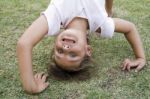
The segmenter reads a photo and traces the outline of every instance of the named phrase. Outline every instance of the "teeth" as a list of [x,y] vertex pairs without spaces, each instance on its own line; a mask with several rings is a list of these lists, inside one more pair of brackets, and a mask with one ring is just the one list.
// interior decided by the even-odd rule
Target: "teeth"
[[74,43],[76,42],[74,40],[66,39],[62,39],[62,41]]

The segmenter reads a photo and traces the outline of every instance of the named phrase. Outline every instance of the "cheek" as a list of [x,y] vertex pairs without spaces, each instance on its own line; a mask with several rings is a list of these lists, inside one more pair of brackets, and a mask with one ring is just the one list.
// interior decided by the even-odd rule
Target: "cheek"
[[86,54],[86,50],[85,49],[80,47],[80,49],[77,49],[76,53],[77,53],[79,59],[80,57],[80,60],[82,60]]
[[61,45],[62,45],[60,40],[59,39],[55,41],[55,47],[61,47]]
[[81,53],[82,53],[83,55],[86,50],[86,45],[85,44],[81,44],[81,43],[77,46],[76,50]]
[[82,45],[83,47],[88,44],[87,43],[85,40],[79,40],[79,42],[78,42],[81,48]]
[[58,35],[55,40],[55,44],[56,43],[61,41],[61,35]]

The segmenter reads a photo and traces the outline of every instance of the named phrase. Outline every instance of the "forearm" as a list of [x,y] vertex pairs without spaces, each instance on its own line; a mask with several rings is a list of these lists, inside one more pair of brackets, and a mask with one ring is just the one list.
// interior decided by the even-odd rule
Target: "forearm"
[[143,47],[141,39],[137,30],[136,29],[135,25],[132,23],[128,21],[122,19],[116,18],[112,19],[114,20],[115,26],[115,32],[123,33],[130,44],[134,52],[136,58],[141,58],[145,59],[145,56]]
[[126,38],[132,47],[133,50],[136,58],[140,58],[145,59],[145,56],[143,47],[141,39],[137,30],[136,29],[135,25],[131,24],[132,29],[127,33],[124,34]]
[[20,38],[17,44],[17,52],[19,64],[19,68],[21,80],[24,88],[28,93],[37,93],[41,91],[42,91],[37,88],[38,86],[37,81],[35,79],[34,72],[33,74],[32,61],[32,50],[35,45],[40,41],[41,41],[42,37],[43,39],[44,37],[48,31],[48,26],[47,21],[45,17],[45,16],[41,15],[43,16],[41,16],[34,21],[31,25],[24,33]]
[[33,89],[35,85],[33,74],[32,63],[32,48],[27,44],[21,41],[18,41],[17,48],[17,52],[19,64],[19,68],[21,80],[24,88],[27,92],[32,93],[34,89]]

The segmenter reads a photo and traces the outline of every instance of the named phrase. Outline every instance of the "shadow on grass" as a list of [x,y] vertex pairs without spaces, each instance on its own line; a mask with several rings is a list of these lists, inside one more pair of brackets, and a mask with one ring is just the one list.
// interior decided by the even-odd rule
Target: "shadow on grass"
[[62,81],[69,81],[70,82],[75,81],[76,82],[89,80],[90,79],[96,77],[97,73],[98,75],[97,71],[98,73],[97,68],[96,66],[92,66],[87,68],[86,68],[82,70],[75,72],[69,72],[65,73],[65,74],[58,71],[57,73],[57,71],[53,71],[53,69],[49,69],[48,71],[50,71],[49,74],[50,75],[52,75],[48,78]]

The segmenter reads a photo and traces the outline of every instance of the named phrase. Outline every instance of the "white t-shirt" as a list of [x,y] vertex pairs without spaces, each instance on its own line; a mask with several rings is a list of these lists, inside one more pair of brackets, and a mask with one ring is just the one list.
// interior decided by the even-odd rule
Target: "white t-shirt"
[[42,14],[43,14],[46,16],[48,23],[49,30],[48,31],[48,35],[57,35],[59,32],[61,24],[62,24],[64,28],[76,17],[80,17],[88,19],[89,27],[91,33],[96,31],[99,28],[101,28],[101,36],[104,37],[112,37],[114,32],[114,24],[113,20],[110,17],[109,18],[105,9],[105,0],[52,0],[48,7]]

